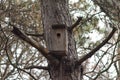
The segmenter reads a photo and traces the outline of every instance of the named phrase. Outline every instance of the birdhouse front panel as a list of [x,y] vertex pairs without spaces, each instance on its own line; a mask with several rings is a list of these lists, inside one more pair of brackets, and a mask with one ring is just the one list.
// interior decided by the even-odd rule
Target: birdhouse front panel
[[49,51],[53,52],[57,52],[55,53],[61,55],[66,55],[67,47],[67,32],[66,28],[62,26],[61,28],[59,25],[59,28],[56,24],[56,27],[55,25],[53,29],[52,27],[51,34],[51,45],[49,47]]

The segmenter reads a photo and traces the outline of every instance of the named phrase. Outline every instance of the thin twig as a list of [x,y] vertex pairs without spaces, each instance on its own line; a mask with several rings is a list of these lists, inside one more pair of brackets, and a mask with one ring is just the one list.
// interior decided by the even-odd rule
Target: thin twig
[[39,37],[43,37],[43,34],[37,34],[29,33],[25,33],[26,35],[31,36]]
[[48,70],[48,67],[42,66],[30,66],[28,67],[23,68],[26,69],[32,69],[36,68],[39,69]]

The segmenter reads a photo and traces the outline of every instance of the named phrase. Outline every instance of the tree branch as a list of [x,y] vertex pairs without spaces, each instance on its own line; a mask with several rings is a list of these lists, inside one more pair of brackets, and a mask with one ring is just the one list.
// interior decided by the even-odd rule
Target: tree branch
[[26,35],[31,36],[39,37],[43,37],[43,34],[35,34],[29,33],[25,33]]
[[78,17],[78,19],[72,26],[68,28],[70,30],[68,31],[72,31],[75,27],[77,27],[82,19],[82,17]]
[[106,39],[100,44],[95,48],[87,54],[83,56],[80,60],[76,62],[76,66],[82,65],[80,64],[82,63],[93,55],[94,55],[96,51],[97,51],[109,41],[117,29],[114,27],[113,28],[113,29]]
[[55,64],[56,62],[56,64],[59,63],[57,59],[56,59],[51,55],[50,55],[48,50],[41,45],[39,44],[31,38],[30,38],[16,27],[14,25],[10,24],[12,26],[13,26],[12,34],[13,32],[16,36],[30,44],[30,45],[34,47],[40,52],[41,52],[42,55],[46,58],[48,58],[46,59],[50,61],[50,62]]
[[37,49],[42,53],[42,55],[46,57],[48,54],[48,50],[41,45],[39,44],[31,38],[30,38],[16,27],[14,25],[13,27],[12,34],[13,32],[16,36],[25,41]]
[[30,66],[28,67],[23,68],[26,69],[31,69],[35,68],[39,69],[48,70],[48,67],[42,66]]

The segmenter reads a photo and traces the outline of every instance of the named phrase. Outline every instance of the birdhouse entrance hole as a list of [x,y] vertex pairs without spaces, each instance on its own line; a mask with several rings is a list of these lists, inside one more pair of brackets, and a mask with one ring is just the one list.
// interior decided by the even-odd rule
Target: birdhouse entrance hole
[[60,38],[61,36],[61,34],[59,33],[57,33],[57,37]]

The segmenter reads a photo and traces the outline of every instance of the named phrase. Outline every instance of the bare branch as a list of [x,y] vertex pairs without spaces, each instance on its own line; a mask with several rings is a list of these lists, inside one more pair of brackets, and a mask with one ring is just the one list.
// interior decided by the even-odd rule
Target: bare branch
[[25,33],[26,35],[31,36],[39,37],[43,37],[43,34],[37,34],[29,33]]
[[30,44],[32,46],[36,48],[36,50],[37,48],[39,52],[40,51],[42,55],[50,61],[50,62],[55,64],[56,62],[56,64],[59,63],[57,59],[56,59],[51,55],[50,55],[48,50],[41,45],[39,44],[31,38],[30,38],[16,27],[14,25],[10,24],[12,26],[13,26],[12,34],[13,32],[16,36]]
[[30,66],[28,67],[23,68],[26,69],[32,69],[36,68],[39,69],[48,70],[48,67],[42,66]]
[[31,38],[30,38],[17,28],[18,27],[13,26],[13,28],[12,33],[13,33],[18,37],[30,44],[41,52],[43,56],[47,57],[48,53],[48,50],[41,45],[39,44]]
[[82,63],[93,55],[94,55],[96,51],[97,51],[109,41],[117,29],[114,27],[113,28],[113,29],[106,39],[100,44],[90,52],[82,57],[79,61],[76,62],[76,66],[81,65],[81,63]]
[[72,31],[75,27],[77,27],[82,19],[82,17],[78,17],[78,19],[72,26],[68,28],[70,30],[68,31]]

